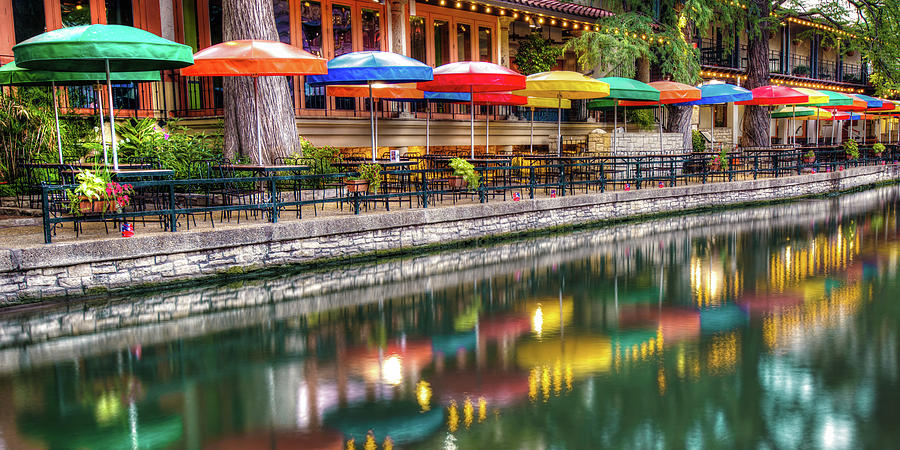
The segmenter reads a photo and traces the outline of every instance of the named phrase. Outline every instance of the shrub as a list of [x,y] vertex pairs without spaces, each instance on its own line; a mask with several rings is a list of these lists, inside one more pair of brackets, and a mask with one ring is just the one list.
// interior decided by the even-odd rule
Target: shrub
[[692,130],[692,147],[694,152],[703,152],[706,150],[706,146],[705,139],[701,133],[697,130]]
[[655,125],[655,118],[651,109],[638,109],[629,114],[630,122],[636,125],[639,130],[646,131],[653,130]]
[[879,155],[884,152],[885,148],[884,144],[880,143],[877,143],[873,145],[873,152],[877,155]]
[[449,166],[453,169],[453,174],[457,176],[461,176],[465,179],[469,189],[474,190],[478,188],[480,184],[481,176],[474,170],[474,166],[461,158],[455,157],[450,160]]

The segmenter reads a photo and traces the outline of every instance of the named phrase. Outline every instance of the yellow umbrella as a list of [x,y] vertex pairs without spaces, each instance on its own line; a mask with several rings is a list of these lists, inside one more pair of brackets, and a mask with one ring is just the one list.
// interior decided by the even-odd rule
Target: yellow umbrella
[[558,365],[575,376],[588,375],[599,372],[607,372],[611,366],[612,359],[611,342],[608,337],[600,335],[578,335],[538,341],[534,340],[519,344],[516,349],[516,361],[520,368],[554,367]]
[[550,71],[529,75],[526,79],[526,89],[516,91],[512,94],[534,97],[553,98],[557,100],[558,118],[558,141],[557,150],[559,155],[561,148],[561,112],[563,99],[588,99],[606,97],[610,92],[609,84],[572,71]]
[[541,97],[528,97],[528,103],[522,106],[530,108],[531,114],[530,148],[530,153],[533,153],[533,142],[534,120],[534,108],[556,108],[569,109],[571,106],[571,101],[567,99],[560,100]]

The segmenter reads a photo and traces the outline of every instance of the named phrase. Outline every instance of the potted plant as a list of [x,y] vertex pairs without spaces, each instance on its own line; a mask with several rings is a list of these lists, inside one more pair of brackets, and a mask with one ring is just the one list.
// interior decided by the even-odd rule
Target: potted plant
[[726,148],[722,148],[719,154],[715,156],[711,162],[711,172],[727,171],[729,167],[729,162]]
[[847,160],[856,160],[859,156],[859,151],[858,144],[852,138],[844,143],[843,147],[846,154]]
[[129,184],[120,184],[110,180],[108,172],[97,174],[84,170],[75,175],[78,184],[74,190],[67,191],[69,202],[69,212],[74,215],[80,215],[90,213],[105,213],[111,211],[119,212],[130,203],[133,187]]
[[885,149],[885,145],[881,143],[877,143],[873,145],[873,152],[877,158],[880,158],[883,153]]
[[815,163],[816,157],[815,152],[811,149],[804,155],[803,161],[807,164],[811,164]]
[[801,65],[796,67],[793,70],[793,75],[798,76],[808,76],[810,73],[810,67]]
[[473,190],[479,188],[481,176],[475,170],[472,164],[460,158],[456,157],[451,159],[449,165],[453,170],[453,174],[449,180],[450,187],[453,189],[460,189],[467,185],[469,189]]
[[374,194],[377,194],[383,179],[381,172],[383,167],[376,163],[369,164],[365,163],[359,165],[356,169],[358,176],[352,177],[347,179],[345,184],[348,192],[366,192],[370,187]]

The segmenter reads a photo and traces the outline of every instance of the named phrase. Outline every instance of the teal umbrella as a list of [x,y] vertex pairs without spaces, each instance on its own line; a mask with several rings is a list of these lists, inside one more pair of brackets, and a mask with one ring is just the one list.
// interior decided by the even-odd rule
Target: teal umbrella
[[[141,29],[119,25],[96,24],[63,28],[43,33],[17,44],[13,48],[16,63],[25,69],[77,72],[105,72],[107,85],[111,84],[111,72],[133,72],[184,68],[194,63],[190,46],[173,42]],[[110,87],[108,99],[114,169],[118,169],[118,160],[113,113],[112,92]]]
[[[0,85],[25,86],[41,86],[50,85],[53,98],[59,156],[59,161],[63,164],[62,146],[58,113],[58,105],[56,91],[56,86],[70,86],[87,85],[104,80],[107,75],[99,72],[59,72],[25,69],[17,66],[15,62],[11,62],[0,67]],[[160,81],[159,71],[142,72],[114,73],[110,74],[111,80],[119,82],[145,82]],[[102,103],[98,103],[98,110],[100,117],[101,136],[103,131]],[[104,152],[104,160],[108,165],[105,142],[105,138],[101,138]]]
[[421,440],[431,435],[439,429],[444,419],[443,410],[439,408],[426,411],[422,411],[419,405],[414,402],[375,402],[360,404],[334,411],[325,415],[324,422],[328,425],[341,431],[347,440],[351,438],[358,442],[365,442],[369,430],[379,440],[390,437],[394,444],[405,444]]

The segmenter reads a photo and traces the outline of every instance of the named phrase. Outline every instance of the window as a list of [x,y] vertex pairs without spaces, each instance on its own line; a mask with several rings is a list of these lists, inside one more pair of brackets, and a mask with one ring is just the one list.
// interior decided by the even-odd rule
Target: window
[[306,51],[321,57],[323,56],[322,41],[322,25],[321,4],[318,2],[307,1],[302,4],[301,12],[302,48]]
[[411,57],[419,61],[427,64],[426,28],[425,27],[426,23],[425,18],[422,17],[410,16],[411,39],[410,52]]
[[273,0],[273,5],[274,19],[276,28],[280,42],[287,44],[291,44],[290,15],[290,8],[288,0]]
[[42,1],[26,0],[12,0],[12,9],[15,32],[15,41],[18,43],[44,32],[45,28],[45,15]]
[[381,50],[380,17],[380,13],[374,10],[368,9],[362,9],[361,13],[362,23],[362,51],[376,51]]
[[199,51],[199,34],[196,4],[196,0],[182,0],[183,23],[184,33],[184,43],[192,48],[193,53]]
[[223,42],[223,29],[222,6],[222,0],[209,0],[210,38],[210,44],[213,45]]
[[62,23],[64,27],[70,27],[74,26],[87,25],[91,24],[90,1],[88,0],[60,0],[60,10]]
[[471,26],[466,24],[458,23],[457,26],[457,61],[472,61],[472,47]]
[[332,19],[334,47],[334,57],[339,56],[353,51],[351,14],[351,7],[336,4],[332,6]]
[[434,65],[436,67],[450,62],[450,26],[448,21],[442,20],[434,20],[434,32],[435,60]]
[[106,12],[106,19],[108,24],[113,24],[133,26],[132,0],[105,0]]
[[491,36],[491,28],[487,27],[478,27],[478,43],[479,61],[493,62],[493,48]]

